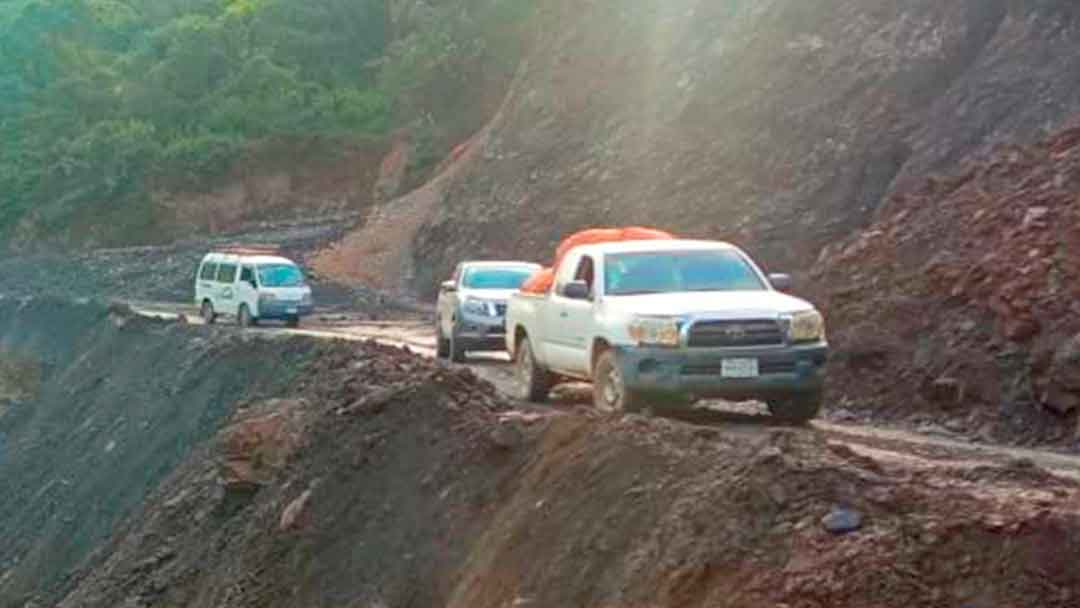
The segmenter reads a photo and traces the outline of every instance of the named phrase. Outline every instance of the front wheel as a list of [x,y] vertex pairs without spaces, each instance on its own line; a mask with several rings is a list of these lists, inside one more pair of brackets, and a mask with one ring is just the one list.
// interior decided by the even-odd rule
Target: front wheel
[[770,412],[775,419],[788,424],[804,424],[817,417],[821,409],[823,401],[823,394],[819,392],[801,395],[794,395],[784,399],[768,401],[767,405]]
[[300,324],[300,319],[297,315],[293,317],[286,318],[286,326],[290,328],[298,328]]
[[629,413],[641,411],[643,407],[641,394],[626,387],[625,379],[616,359],[616,353],[612,350],[608,350],[599,357],[594,372],[593,384],[594,404],[601,411],[613,413]]
[[247,305],[242,303],[237,312],[237,322],[240,327],[247,328],[253,326],[255,322]]
[[450,342],[443,335],[441,320],[436,320],[436,336],[437,358],[447,358],[450,353]]
[[448,342],[448,347],[450,360],[455,363],[465,363],[467,359],[465,343],[457,336],[456,330],[452,332]]
[[531,344],[528,338],[523,338],[521,343],[518,347],[515,360],[515,378],[518,396],[521,400],[537,403],[545,402],[553,385],[553,379],[550,373],[543,369],[537,362],[531,348]]
[[200,309],[200,314],[205,324],[209,325],[214,323],[216,318],[212,303],[208,300],[204,300]]

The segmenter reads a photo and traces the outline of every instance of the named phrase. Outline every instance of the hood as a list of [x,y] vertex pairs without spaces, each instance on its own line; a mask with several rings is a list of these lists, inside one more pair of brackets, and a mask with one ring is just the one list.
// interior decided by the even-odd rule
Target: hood
[[698,315],[743,317],[754,316],[769,318],[782,314],[812,309],[812,305],[806,301],[775,291],[757,291],[709,292],[683,292],[629,296],[605,297],[605,305],[610,311],[627,315],[669,315],[673,316]]
[[458,296],[463,300],[466,298],[473,298],[488,301],[500,302],[505,303],[519,290],[513,289],[504,290],[500,289],[461,289]]

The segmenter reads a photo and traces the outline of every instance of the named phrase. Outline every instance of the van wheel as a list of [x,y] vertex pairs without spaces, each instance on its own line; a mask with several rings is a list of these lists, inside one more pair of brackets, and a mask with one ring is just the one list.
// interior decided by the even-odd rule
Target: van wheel
[[518,397],[523,400],[536,403],[545,402],[555,381],[551,374],[537,363],[531,349],[531,344],[528,338],[523,338],[521,343],[517,350],[515,362],[515,381]]
[[200,309],[200,315],[205,323],[209,325],[214,323],[216,318],[212,303],[208,300],[204,300]]
[[246,328],[255,325],[255,321],[251,314],[247,304],[241,304],[237,314],[237,322],[240,327]]
[[617,363],[616,354],[613,350],[607,350],[598,359],[594,373],[593,381],[594,405],[601,411],[612,413],[631,413],[641,411],[643,407],[642,398],[637,392],[627,388],[623,374]]
[[300,323],[300,317],[290,317],[286,319],[286,326],[290,328],[295,328],[299,327]]
[[773,418],[783,423],[799,425],[807,423],[818,416],[823,402],[823,394],[819,391],[813,393],[798,395],[794,395],[782,400],[768,401],[767,406]]

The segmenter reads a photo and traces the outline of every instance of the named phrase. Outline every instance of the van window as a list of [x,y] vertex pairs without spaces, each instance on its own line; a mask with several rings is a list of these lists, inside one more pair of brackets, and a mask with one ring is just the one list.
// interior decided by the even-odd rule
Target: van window
[[217,281],[225,283],[232,283],[236,280],[237,264],[220,264],[217,275]]
[[217,272],[217,263],[208,262],[203,265],[200,275],[200,280],[211,281],[215,280]]
[[253,283],[255,279],[255,276],[252,268],[247,266],[246,266],[241,269],[240,281],[246,283]]

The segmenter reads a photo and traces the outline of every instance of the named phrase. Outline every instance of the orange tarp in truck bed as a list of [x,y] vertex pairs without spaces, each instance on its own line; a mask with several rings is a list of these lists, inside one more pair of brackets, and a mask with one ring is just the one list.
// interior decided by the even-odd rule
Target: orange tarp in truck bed
[[572,235],[563,240],[557,248],[554,262],[550,268],[546,268],[531,276],[522,287],[521,291],[529,293],[540,294],[548,292],[553,285],[556,271],[567,254],[576,247],[583,245],[625,241],[655,240],[674,239],[674,235],[657,229],[642,227],[628,227],[624,228],[602,228],[583,230]]

